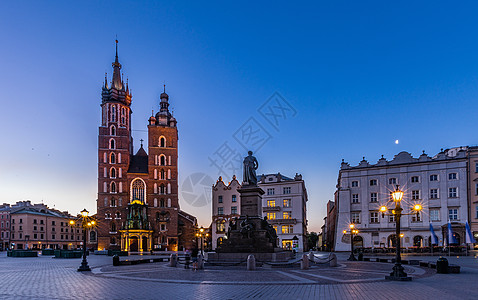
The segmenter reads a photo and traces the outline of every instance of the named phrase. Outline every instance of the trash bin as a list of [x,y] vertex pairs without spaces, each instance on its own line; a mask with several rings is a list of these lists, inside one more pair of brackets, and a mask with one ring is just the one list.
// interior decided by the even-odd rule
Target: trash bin
[[437,261],[436,265],[437,273],[446,274],[448,273],[448,260],[446,258],[440,257]]
[[113,258],[113,266],[119,266],[120,264],[120,260],[118,255],[114,255]]

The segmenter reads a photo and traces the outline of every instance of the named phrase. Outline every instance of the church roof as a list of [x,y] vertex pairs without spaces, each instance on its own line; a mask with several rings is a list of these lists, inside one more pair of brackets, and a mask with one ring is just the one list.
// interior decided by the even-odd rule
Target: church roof
[[148,173],[148,156],[144,149],[141,144],[141,146],[136,155],[131,156],[130,164],[129,167],[128,172],[131,173]]

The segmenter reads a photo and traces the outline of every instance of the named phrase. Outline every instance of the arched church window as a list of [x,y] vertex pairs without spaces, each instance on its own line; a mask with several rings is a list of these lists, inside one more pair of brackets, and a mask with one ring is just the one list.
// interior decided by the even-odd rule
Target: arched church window
[[111,122],[116,122],[116,107],[115,105],[111,105]]
[[110,173],[110,177],[112,178],[116,178],[116,169],[115,168],[111,168]]
[[142,202],[144,202],[145,198],[145,185],[143,181],[140,179],[138,178],[134,180],[133,181],[131,185],[131,201],[138,200]]
[[110,162],[111,164],[115,164],[116,162],[116,158],[115,153],[111,153],[110,158]]
[[115,217],[116,219],[120,219],[121,215],[120,212],[116,212]]
[[117,199],[113,198],[111,200],[110,206],[112,207],[116,207],[116,200]]
[[121,122],[122,124],[126,124],[125,118],[126,114],[126,111],[124,107],[121,109]]
[[116,184],[117,183],[113,182],[111,184],[111,193],[116,193]]
[[160,201],[160,207],[163,207],[164,209],[165,205],[165,201],[166,200],[162,199]]
[[166,157],[163,155],[161,155],[160,158],[160,165],[165,166],[166,164]]
[[110,148],[111,149],[115,149],[115,140],[113,139],[110,140],[110,146],[109,144]]
[[164,179],[162,180],[166,179],[165,175],[165,171],[163,170],[161,170],[161,174],[160,179]]
[[165,194],[166,193],[166,189],[164,184],[161,184],[160,187],[160,194]]
[[111,232],[116,232],[116,225],[113,221],[113,223],[111,223]]
[[116,128],[113,124],[110,128],[110,135],[115,136],[116,134]]
[[160,140],[160,147],[166,147],[166,139],[163,137],[161,137]]

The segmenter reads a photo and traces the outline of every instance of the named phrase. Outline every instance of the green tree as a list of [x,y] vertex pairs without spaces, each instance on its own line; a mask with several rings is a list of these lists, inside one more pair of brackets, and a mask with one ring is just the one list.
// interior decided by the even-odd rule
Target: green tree
[[307,241],[308,249],[311,250],[316,248],[317,247],[318,235],[316,232],[309,232],[311,233],[307,233],[306,238],[307,236]]

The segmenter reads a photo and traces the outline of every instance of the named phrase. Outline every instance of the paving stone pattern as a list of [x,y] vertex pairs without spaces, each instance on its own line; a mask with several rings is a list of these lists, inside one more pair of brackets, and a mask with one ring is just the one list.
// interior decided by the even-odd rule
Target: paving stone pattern
[[458,260],[462,268],[462,274],[436,274],[424,268],[406,266],[407,271],[416,278],[411,282],[389,282],[381,279],[391,269],[392,265],[383,263],[355,262],[351,263],[339,258],[340,267],[333,270],[327,267],[315,267],[304,271],[296,268],[278,269],[260,268],[256,271],[248,272],[239,268],[213,268],[195,272],[181,268],[169,268],[166,263],[158,263],[113,267],[111,257],[91,255],[88,260],[93,272],[80,273],[76,271],[82,259],[55,259],[50,257],[22,258],[7,258],[4,251],[0,256],[0,299],[185,299],[368,299],[402,299],[406,298],[421,299],[478,299],[478,290],[475,286],[478,279],[478,265],[475,260]]

